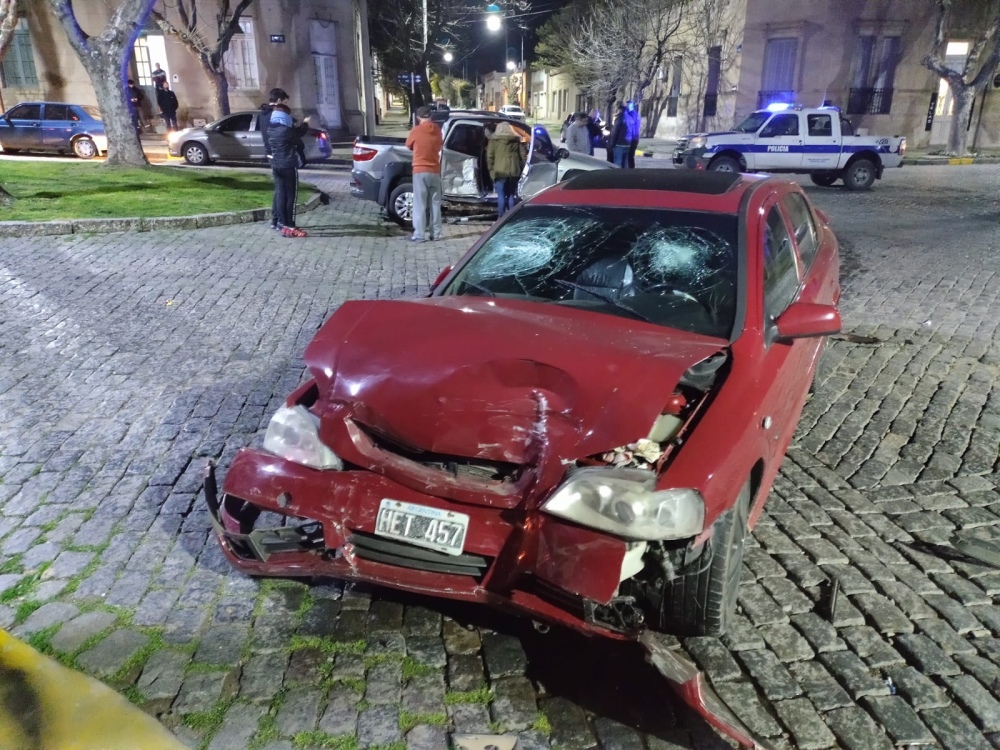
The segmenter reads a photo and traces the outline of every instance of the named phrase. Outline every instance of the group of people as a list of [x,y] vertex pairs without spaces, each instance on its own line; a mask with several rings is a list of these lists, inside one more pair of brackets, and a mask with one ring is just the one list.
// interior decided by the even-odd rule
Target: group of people
[[[175,94],[170,88],[166,73],[157,62],[151,76],[156,94],[157,105],[166,127],[168,133],[178,129],[177,120],[178,100]],[[152,124],[147,121],[143,109],[146,96],[141,87],[135,84],[134,79],[127,79],[126,95],[130,106],[130,112],[133,126],[137,134],[141,134],[144,129],[154,130]]]
[[[616,118],[607,142],[607,159],[621,168],[635,168],[635,156],[640,135],[640,116],[632,100],[619,104]],[[593,110],[590,114],[580,112],[572,114],[564,129],[563,138],[569,151],[594,156],[594,150],[602,141],[604,126],[597,111]]]

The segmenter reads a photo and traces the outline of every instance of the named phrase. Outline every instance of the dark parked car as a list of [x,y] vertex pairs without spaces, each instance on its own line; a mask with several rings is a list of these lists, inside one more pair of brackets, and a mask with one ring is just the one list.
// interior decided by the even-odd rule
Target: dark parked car
[[486,603],[589,632],[633,638],[646,627],[682,634],[724,633],[734,610],[746,536],[758,518],[801,414],[826,337],[840,330],[837,242],[823,215],[814,210],[798,185],[782,178],[665,170],[594,170],[557,184],[520,205],[486,233],[454,268],[446,269],[429,298],[346,302],[322,327],[304,353],[311,376],[272,418],[261,449],[242,449],[231,465],[219,495],[211,468],[204,489],[222,550],[235,566],[254,575],[294,576],[327,575],[436,596]]
[[81,159],[91,159],[107,150],[107,139],[103,122],[99,111],[96,106],[48,102],[25,102],[15,106],[0,116],[0,145],[4,153],[15,154],[21,151],[42,151],[74,154]]

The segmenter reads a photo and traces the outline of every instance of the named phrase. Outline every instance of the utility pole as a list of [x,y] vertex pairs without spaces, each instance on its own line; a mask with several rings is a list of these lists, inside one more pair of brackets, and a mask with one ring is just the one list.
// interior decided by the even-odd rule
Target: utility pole
[[424,79],[429,89],[430,81],[429,64],[427,51],[428,47],[428,0],[423,0],[422,7],[423,31],[423,53],[425,62],[424,71]]
[[358,7],[362,49],[362,77],[363,81],[362,92],[364,105],[362,109],[365,119],[365,133],[372,136],[376,130],[376,119],[377,97],[372,66],[372,57],[369,36],[369,26],[367,0],[360,0]]

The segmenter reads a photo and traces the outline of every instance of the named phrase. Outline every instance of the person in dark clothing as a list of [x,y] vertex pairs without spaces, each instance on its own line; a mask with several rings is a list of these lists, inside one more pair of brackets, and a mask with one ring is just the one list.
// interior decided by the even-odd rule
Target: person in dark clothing
[[164,81],[162,88],[157,89],[156,93],[158,106],[161,112],[168,133],[178,129],[176,114],[178,107],[178,101],[176,95],[170,88],[168,83]]
[[151,76],[154,86],[157,91],[161,90],[167,82],[167,73],[161,67],[159,63],[155,63],[155,69],[152,71]]
[[625,105],[619,104],[617,113],[609,140],[609,147],[612,151],[613,155],[613,163],[620,168],[627,168],[628,154],[631,145],[628,137],[627,126],[625,118]]
[[269,158],[272,154],[268,133],[271,115],[276,105],[281,104],[285,105],[290,96],[283,89],[275,88],[269,92],[269,99],[267,103],[261,105],[260,111],[258,128],[261,132],[265,153]]
[[282,235],[286,237],[305,237],[308,233],[295,227],[295,211],[297,194],[298,168],[297,145],[306,129],[307,125],[296,125],[291,116],[288,107],[280,103],[275,105],[271,113],[267,139],[271,150],[272,159],[271,164],[275,185],[275,190],[273,206],[275,218],[272,228],[280,228]]
[[129,103],[132,124],[138,136],[142,133],[141,119],[141,110],[142,104],[145,99],[145,94],[135,83],[131,78],[127,80],[126,97]]
[[635,156],[638,145],[641,129],[641,119],[635,103],[630,100],[626,102],[625,113],[628,141],[629,139],[628,168],[635,169]]

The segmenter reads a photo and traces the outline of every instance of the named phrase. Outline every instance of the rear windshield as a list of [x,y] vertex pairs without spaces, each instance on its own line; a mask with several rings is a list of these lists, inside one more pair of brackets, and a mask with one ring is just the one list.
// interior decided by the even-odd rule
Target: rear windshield
[[554,206],[526,206],[494,232],[440,294],[494,296],[576,307],[600,313],[616,315],[711,336],[729,338],[733,330],[737,295],[737,219],[735,215],[673,210]]

